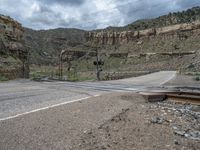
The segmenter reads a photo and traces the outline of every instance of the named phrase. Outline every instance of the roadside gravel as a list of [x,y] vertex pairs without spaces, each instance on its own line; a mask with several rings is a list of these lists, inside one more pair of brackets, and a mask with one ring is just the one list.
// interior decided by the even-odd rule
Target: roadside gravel
[[[195,135],[200,129],[199,122],[200,118],[189,117],[186,110],[184,116],[180,115],[179,111],[180,107],[179,105],[166,102],[152,103],[146,103],[144,99],[139,95],[132,93],[114,93],[85,100],[33,113],[13,119],[0,122],[0,150],[19,150],[26,149],[30,150],[34,149],[49,150],[106,150],[146,150],[144,149],[153,150],[159,149],[166,150],[183,150],[195,150],[200,149],[200,141],[196,138],[189,138],[185,136],[185,127],[195,131]],[[195,120],[197,122],[195,126],[191,125],[191,121]],[[200,109],[194,109],[199,113]],[[183,107],[187,109],[192,107]],[[194,132],[186,132],[194,134]],[[184,131],[183,135],[180,134]]]
[[[180,109],[180,105],[174,103],[169,108],[167,107],[169,102],[151,103],[145,103],[143,98],[137,95],[131,94],[126,95],[121,95],[120,99],[124,101],[129,101],[133,103],[128,109],[125,109],[120,113],[97,128],[92,129],[81,135],[79,140],[76,140],[73,149],[78,150],[138,150],[178,150],[196,150],[200,149],[200,139],[198,138],[198,134],[200,130],[200,115],[197,119],[189,115],[190,113],[186,111],[183,116],[176,112]],[[193,133],[186,138],[185,133],[189,134]],[[184,132],[184,135],[178,134]],[[182,129],[186,127],[186,131]],[[195,125],[190,125],[195,122]],[[185,105],[183,108],[187,108]],[[175,109],[171,109],[172,106]],[[198,109],[199,112],[200,114],[200,109]],[[190,138],[193,136],[194,138]]]
[[20,150],[24,149],[33,150],[40,149],[45,150],[66,149],[70,149],[72,140],[75,141],[80,137],[78,136],[90,129],[98,127],[106,121],[110,119],[122,111],[122,109],[126,109],[132,105],[132,103],[128,101],[121,101],[116,94],[108,94],[110,95],[101,96],[85,100],[78,102],[72,103],[33,113],[16,118],[0,122],[0,150]]

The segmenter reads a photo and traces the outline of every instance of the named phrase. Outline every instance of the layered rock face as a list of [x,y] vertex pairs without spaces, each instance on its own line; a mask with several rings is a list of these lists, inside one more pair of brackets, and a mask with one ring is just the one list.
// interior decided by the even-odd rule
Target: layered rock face
[[132,41],[135,41],[139,39],[148,38],[152,38],[156,36],[160,36],[164,38],[167,37],[172,36],[176,36],[181,39],[183,38],[187,38],[187,37],[192,35],[195,31],[200,29],[200,21],[198,21],[188,24],[179,24],[171,26],[168,26],[160,28],[155,28],[137,31],[133,31],[115,32],[108,32],[104,31],[100,32],[88,32],[86,36],[87,41],[88,41],[95,44],[103,45],[108,44],[106,45],[124,44],[128,43]]
[[[28,77],[29,72],[28,59],[28,52],[24,45],[23,40],[24,31],[23,28],[20,23],[19,23],[11,18],[6,16],[0,15],[0,56],[2,61],[0,63],[1,63],[1,67],[0,69],[2,75],[3,73],[7,76],[11,76],[9,74],[13,72],[15,72],[12,78],[19,77]],[[16,71],[17,72],[19,73],[16,74]],[[11,59],[12,59],[12,61],[10,61]],[[17,60],[15,61],[13,61],[13,60]],[[7,66],[8,64],[9,66],[9,67]],[[7,69],[10,68],[12,69]]]

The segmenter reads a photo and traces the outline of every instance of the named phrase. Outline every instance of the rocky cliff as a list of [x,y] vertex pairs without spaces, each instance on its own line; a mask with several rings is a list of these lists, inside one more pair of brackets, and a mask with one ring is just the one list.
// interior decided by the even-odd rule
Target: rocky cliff
[[6,16],[0,15],[0,63],[0,71],[1,75],[3,75],[9,78],[24,77],[28,77],[29,72],[28,59],[28,52],[24,45],[23,39],[24,31],[24,30],[21,24],[11,18]]
[[165,27],[151,28],[143,30],[116,31],[114,31],[105,29],[101,31],[92,31],[87,33],[86,38],[89,44],[99,47],[99,51],[107,54],[108,58],[102,56],[108,66],[115,66],[111,63],[114,62],[119,61],[116,66],[117,70],[128,71],[126,70],[143,71],[153,71],[168,70],[195,71],[199,71],[200,67],[199,58],[200,60],[200,19],[192,22],[166,26]]
[[122,44],[126,44],[130,42],[137,41],[145,38],[148,39],[153,38],[157,36],[161,36],[159,37],[164,38],[171,36],[177,37],[180,39],[186,38],[189,36],[194,35],[192,34],[200,31],[200,21],[194,21],[196,22],[180,24],[169,26],[158,28],[153,28],[144,30],[134,31],[113,32],[109,31],[93,32],[88,32],[88,34],[86,36],[87,40],[92,43],[94,44],[103,45],[107,44],[108,45]]

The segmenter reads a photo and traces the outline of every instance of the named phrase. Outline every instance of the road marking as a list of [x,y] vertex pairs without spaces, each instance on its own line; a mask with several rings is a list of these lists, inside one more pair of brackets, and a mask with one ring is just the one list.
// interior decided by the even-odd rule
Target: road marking
[[10,119],[16,118],[22,116],[36,112],[48,109],[56,107],[67,104],[80,101],[88,99],[93,97],[97,97],[101,95],[93,95],[95,96],[91,96],[78,99],[65,102],[57,104],[56,104],[49,106],[37,109],[22,113],[16,115],[3,118],[0,118],[0,121],[4,121]]
[[166,80],[159,84],[160,86],[168,82],[177,76],[177,72],[176,72]]
[[135,91],[139,88],[125,88],[125,90]]

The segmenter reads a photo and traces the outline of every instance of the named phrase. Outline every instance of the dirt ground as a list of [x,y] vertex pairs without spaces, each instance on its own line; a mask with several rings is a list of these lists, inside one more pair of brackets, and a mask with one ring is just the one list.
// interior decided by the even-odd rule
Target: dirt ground
[[[128,101],[132,103],[127,109],[123,109],[119,114],[108,120],[98,127],[90,130],[86,131],[80,135],[80,139],[73,141],[73,145],[72,149],[81,150],[146,150],[144,149],[151,150],[200,150],[200,106],[196,105],[177,103],[169,99],[165,101],[161,102],[149,103],[145,101],[143,97],[137,94],[130,93],[126,94],[122,94],[113,96],[113,99],[119,99],[122,101]],[[164,85],[167,86],[192,86],[199,87],[200,85],[197,81],[194,81],[192,77],[188,76],[181,75],[177,75],[177,77]]]
[[[189,113],[181,114],[177,113],[182,105],[176,104],[170,102],[150,103],[146,103],[144,99],[141,96],[133,94],[124,94],[117,96],[123,101],[129,101],[133,104],[128,108],[122,110],[119,114],[115,116],[111,119],[105,122],[97,128],[92,129],[87,131],[80,135],[80,139],[73,141],[73,145],[70,149],[83,150],[135,150],[146,150],[144,149],[153,150],[173,150],[196,150],[200,149],[200,115],[198,114],[196,120],[190,116],[188,117]],[[199,133],[195,136],[196,138],[189,136],[190,135],[185,133],[188,131],[182,131],[178,128],[182,129],[188,127],[184,130],[194,130]],[[200,113],[200,107],[196,106],[191,107],[197,108],[197,113]],[[191,121],[195,121],[195,127],[191,125]]]

